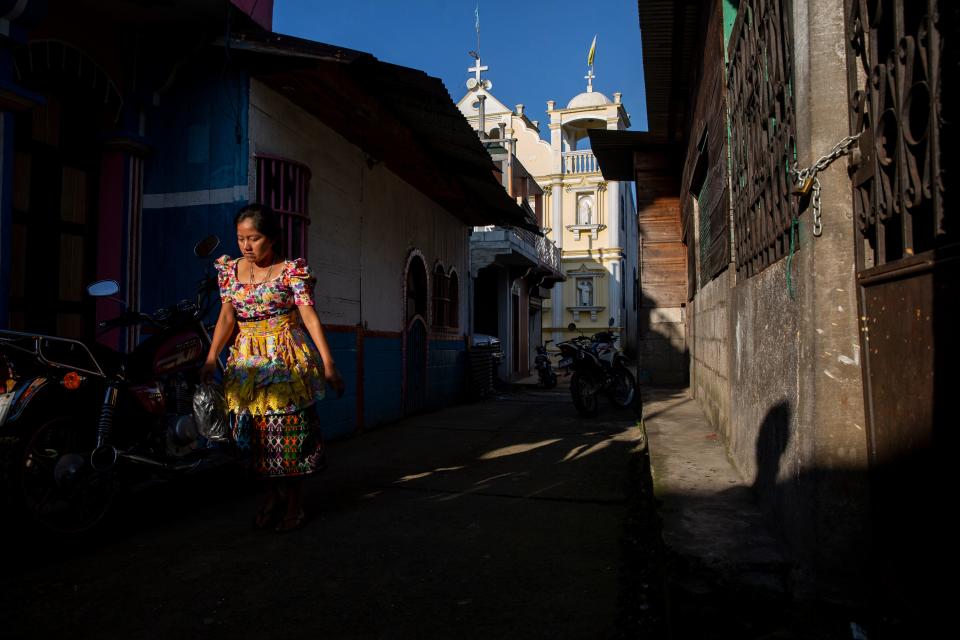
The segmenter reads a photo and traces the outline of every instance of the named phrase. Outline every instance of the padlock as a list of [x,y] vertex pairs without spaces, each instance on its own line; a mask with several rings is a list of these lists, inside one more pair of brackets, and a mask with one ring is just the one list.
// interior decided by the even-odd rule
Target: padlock
[[809,195],[812,189],[814,182],[814,177],[807,177],[794,188],[792,192],[793,196],[803,197]]

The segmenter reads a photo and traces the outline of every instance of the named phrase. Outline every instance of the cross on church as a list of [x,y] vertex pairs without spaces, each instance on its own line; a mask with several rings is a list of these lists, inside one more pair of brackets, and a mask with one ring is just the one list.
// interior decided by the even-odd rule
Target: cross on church
[[587,91],[592,93],[592,81],[595,77],[593,72],[593,68],[591,65],[587,75],[583,77],[588,80]]
[[488,66],[481,66],[481,62],[479,56],[477,56],[475,66],[468,68],[468,72],[469,71],[475,72],[475,76],[478,86],[481,82],[481,73],[488,70]]

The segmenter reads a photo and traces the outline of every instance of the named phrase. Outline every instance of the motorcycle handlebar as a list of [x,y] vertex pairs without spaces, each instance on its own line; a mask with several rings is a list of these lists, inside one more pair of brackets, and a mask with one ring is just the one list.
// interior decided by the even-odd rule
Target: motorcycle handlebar
[[108,320],[102,321],[98,323],[99,328],[106,330],[122,327],[132,326],[144,322],[152,322],[152,318],[149,315],[134,311],[127,311],[116,317]]

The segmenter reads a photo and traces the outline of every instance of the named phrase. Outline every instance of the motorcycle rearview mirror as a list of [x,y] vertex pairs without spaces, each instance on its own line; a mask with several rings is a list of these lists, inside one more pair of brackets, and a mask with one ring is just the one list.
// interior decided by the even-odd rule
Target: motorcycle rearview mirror
[[89,285],[86,289],[88,294],[93,297],[108,297],[115,296],[120,290],[119,284],[113,280],[100,280]]
[[612,317],[611,316],[608,322],[608,327],[613,327],[615,323],[615,319]]
[[577,328],[576,324],[571,322],[572,323],[569,323],[567,327],[569,331],[575,331],[578,329]]
[[218,247],[220,243],[220,239],[215,235],[210,235],[200,241],[195,245],[193,250],[195,255],[200,258],[205,258],[211,255]]

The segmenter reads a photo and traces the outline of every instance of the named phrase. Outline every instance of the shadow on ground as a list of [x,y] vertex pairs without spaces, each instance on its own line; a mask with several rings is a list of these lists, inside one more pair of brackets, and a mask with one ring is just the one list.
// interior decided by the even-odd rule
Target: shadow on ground
[[249,521],[258,501],[255,485],[235,467],[126,496],[96,534],[66,541],[43,536],[14,537],[0,582],[5,633],[42,637],[68,633],[75,638],[231,637],[446,638],[664,637],[662,589],[648,557],[656,547],[650,496],[644,489],[644,439],[633,412],[605,406],[596,420],[582,420],[574,411],[566,392],[528,390],[413,418],[331,445],[329,471],[309,482],[305,502],[311,516],[306,529],[283,535],[251,531]]

